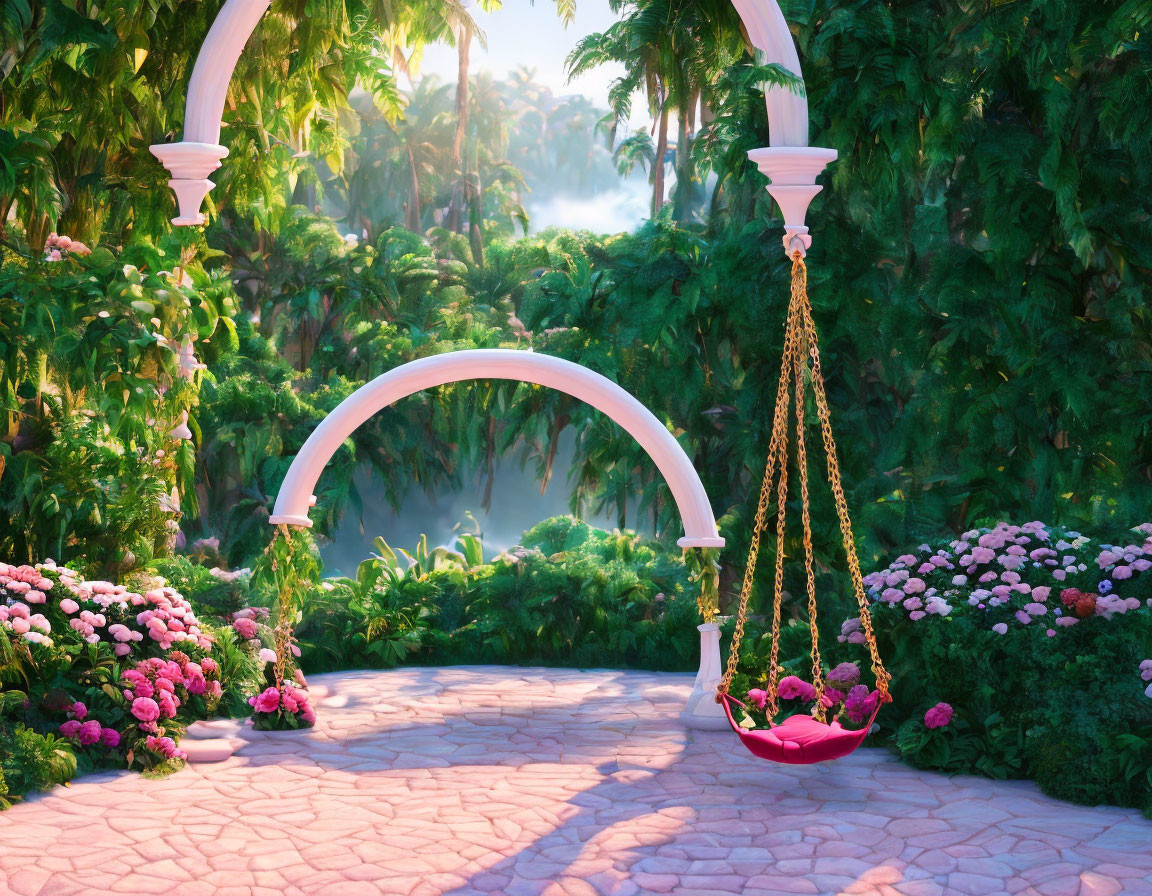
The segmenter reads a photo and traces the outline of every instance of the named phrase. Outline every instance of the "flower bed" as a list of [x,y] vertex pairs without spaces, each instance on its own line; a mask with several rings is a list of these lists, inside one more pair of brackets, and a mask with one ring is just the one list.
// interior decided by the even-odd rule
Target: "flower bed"
[[177,741],[188,723],[214,715],[223,696],[227,677],[243,666],[243,652],[228,629],[217,631],[199,620],[192,606],[179,592],[157,580],[139,591],[112,582],[87,580],[74,571],[49,561],[35,566],[0,564],[0,748],[0,807],[29,790],[64,782],[76,772],[98,767],[164,768],[183,758]]
[[[907,761],[922,767],[1003,777],[1034,777],[1050,795],[1073,800],[1138,806],[1152,815],[1152,659],[1152,523],[1133,529],[1115,544],[1037,522],[979,528],[939,544],[923,544],[866,577],[882,653],[893,676],[894,704],[879,714],[883,733]],[[846,622],[839,637],[848,646],[862,641],[857,620]]]

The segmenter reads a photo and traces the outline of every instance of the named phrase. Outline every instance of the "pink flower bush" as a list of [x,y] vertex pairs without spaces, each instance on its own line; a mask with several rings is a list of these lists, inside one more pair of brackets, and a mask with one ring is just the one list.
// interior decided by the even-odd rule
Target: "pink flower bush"
[[96,718],[83,721],[89,712],[83,703],[75,702],[68,707],[67,712],[72,717],[60,724],[57,730],[60,736],[72,741],[81,747],[100,746],[106,750],[115,748],[120,742],[120,734],[113,728],[103,726]]
[[269,687],[259,694],[249,698],[249,705],[253,707],[254,727],[260,730],[291,729],[314,726],[317,717],[310,704],[307,692],[285,681],[280,688]]
[[[44,613],[57,613],[56,622],[73,630],[80,639],[89,644],[108,644],[118,657],[171,649],[176,644],[207,650],[213,645],[204,633],[189,603],[175,590],[166,586],[151,589],[142,594],[131,591],[124,586],[102,581],[88,581],[72,570],[48,561],[36,566],[16,566],[0,563],[0,627],[8,629],[32,642],[51,645],[51,623],[43,613],[23,613],[31,605],[44,605]],[[13,616],[28,621],[12,623]]]
[[925,713],[924,722],[927,728],[934,729],[945,727],[951,722],[954,712],[952,707],[949,703],[940,702],[931,708]]

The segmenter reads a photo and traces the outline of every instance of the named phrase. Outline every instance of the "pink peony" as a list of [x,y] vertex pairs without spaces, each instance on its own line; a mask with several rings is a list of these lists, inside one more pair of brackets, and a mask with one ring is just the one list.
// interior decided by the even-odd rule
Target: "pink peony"
[[88,712],[85,704],[78,701],[73,703],[70,709],[73,718],[83,721],[86,717]]
[[816,696],[816,691],[813,685],[795,676],[790,675],[780,680],[777,691],[780,699],[799,699],[805,702],[814,700]]
[[104,727],[100,735],[100,740],[103,745],[108,748],[114,748],[119,746],[121,739],[120,735],[114,728]]
[[132,715],[142,722],[152,722],[159,718],[160,714],[160,706],[153,699],[146,697],[137,697],[133,702],[131,708]]
[[767,703],[768,693],[761,689],[752,689],[747,692],[747,700],[759,709],[764,709]]
[[945,727],[951,722],[954,712],[953,708],[948,703],[940,702],[926,712],[924,718],[924,722],[927,728],[934,729]]

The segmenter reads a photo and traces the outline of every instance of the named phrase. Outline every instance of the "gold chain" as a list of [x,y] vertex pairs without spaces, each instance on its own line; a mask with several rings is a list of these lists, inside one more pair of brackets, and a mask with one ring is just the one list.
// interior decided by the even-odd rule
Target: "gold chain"
[[[812,681],[817,693],[817,719],[823,722],[824,708],[820,700],[824,690],[818,631],[814,563],[808,480],[808,466],[806,448],[806,407],[804,379],[803,375],[806,362],[799,351],[794,358],[793,366],[796,412],[797,463],[799,473],[805,573],[811,644],[811,659]],[[801,311],[803,315],[804,279],[802,270],[799,276],[793,278],[793,290],[801,293]],[[805,332],[805,341],[810,342],[809,334]]]
[[[782,483],[779,491],[786,496],[787,456],[787,421],[790,397],[788,388],[793,355],[799,353],[800,333],[803,323],[794,293],[789,305],[780,375],[776,397],[773,426],[742,585],[732,645],[728,658],[726,670],[718,687],[718,701],[726,694],[737,669],[739,650],[746,623],[749,600],[754,580],[762,534],[766,528],[767,510],[772,498],[772,481],[778,465],[781,472]],[[782,592],[783,525],[784,501],[779,499],[777,532],[778,536],[776,584],[774,599],[772,654],[769,695],[775,709],[775,676],[778,647]]]
[[823,720],[825,712],[821,699],[825,687],[819,644],[805,433],[804,342],[811,362],[810,371],[828,473],[862,625],[882,702],[891,702],[888,686],[891,678],[881,662],[869,611],[840,473],[823,380],[817,336],[807,291],[807,271],[800,253],[793,255],[792,282],[772,431],[736,617],[736,625],[724,675],[716,690],[718,702],[727,694],[737,668],[761,541],[772,496],[772,478],[776,475],[777,530],[771,643],[766,710],[770,719],[778,712],[779,649],[785,551],[786,505],[788,490],[788,420],[793,391],[796,405],[797,458],[800,478],[802,527],[811,643],[813,683],[817,692],[816,719]]
[[858,556],[854,541],[849,510],[843,488],[836,447],[830,420],[830,413],[825,391],[815,325],[805,290],[804,327],[809,336],[809,350],[812,361],[813,388],[826,458],[828,478],[834,499],[854,592],[877,686],[882,702],[892,702],[888,687],[892,677],[887,671],[880,656],[865,592]]

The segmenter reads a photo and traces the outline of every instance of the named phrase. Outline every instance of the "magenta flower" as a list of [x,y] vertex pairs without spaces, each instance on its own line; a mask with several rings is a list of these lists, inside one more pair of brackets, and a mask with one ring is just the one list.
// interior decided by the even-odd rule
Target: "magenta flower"
[[854,687],[849,691],[844,704],[845,713],[850,720],[857,724],[861,724],[869,718],[878,704],[879,696],[877,691],[869,691],[866,685],[861,684]]
[[102,728],[101,724],[95,720],[90,720],[81,724],[77,736],[80,744],[85,746],[97,743],[101,739]]
[[779,681],[778,688],[778,694],[781,699],[799,699],[805,702],[814,700],[816,696],[816,690],[811,684],[795,676],[789,675]]
[[926,712],[924,717],[924,721],[927,728],[934,729],[945,727],[951,722],[954,712],[953,708],[947,703],[940,702]]
[[764,709],[767,703],[768,696],[767,692],[761,689],[752,689],[747,692],[747,698],[753,705],[762,710]]
[[59,725],[59,731],[62,736],[69,738],[74,738],[78,736],[82,724],[76,720],[69,720]]
[[100,735],[100,740],[103,745],[108,748],[115,748],[120,744],[121,738],[119,733],[114,728],[104,727]]
[[280,704],[280,695],[278,690],[274,687],[270,687],[255,697],[250,698],[249,702],[257,712],[266,713],[272,713],[278,711]]
[[70,711],[73,718],[83,721],[87,715],[87,707],[81,702],[77,701],[72,704]]

